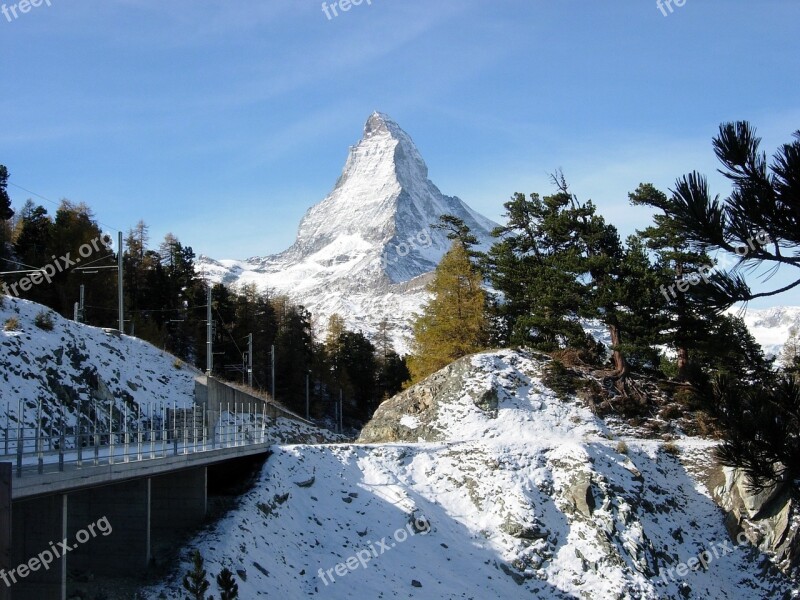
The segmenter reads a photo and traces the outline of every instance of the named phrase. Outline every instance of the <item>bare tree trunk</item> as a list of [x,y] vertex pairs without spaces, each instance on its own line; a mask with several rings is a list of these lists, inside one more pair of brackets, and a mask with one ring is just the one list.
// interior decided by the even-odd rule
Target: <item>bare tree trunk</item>
[[681,381],[688,381],[689,354],[688,347],[679,347],[677,350],[677,379]]
[[629,366],[623,354],[619,349],[619,345],[621,344],[621,336],[618,324],[608,324],[611,339],[612,351],[612,359],[614,364],[615,372],[613,376],[616,378],[626,378],[629,372]]

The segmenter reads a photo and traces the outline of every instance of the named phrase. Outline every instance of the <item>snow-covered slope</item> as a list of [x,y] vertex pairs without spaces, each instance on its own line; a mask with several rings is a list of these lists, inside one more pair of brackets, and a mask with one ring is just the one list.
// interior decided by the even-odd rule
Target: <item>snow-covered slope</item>
[[384,318],[395,326],[394,339],[399,348],[404,350],[408,318],[426,300],[424,275],[434,269],[450,245],[445,232],[431,228],[443,214],[452,214],[464,219],[485,247],[490,243],[490,232],[496,225],[471,209],[458,198],[445,196],[428,178],[428,169],[410,136],[386,115],[375,112],[366,123],[362,139],[351,149],[342,174],[329,195],[309,210],[301,221],[295,243],[279,255],[241,261],[200,258],[198,267],[213,280],[233,284],[256,283],[259,287],[290,296],[317,316],[319,326],[324,327],[328,316],[335,312],[342,315],[350,327],[372,334]]
[[[405,441],[398,443],[276,447],[255,488],[243,497],[239,507],[189,545],[202,551],[210,574],[227,567],[238,575],[241,598],[412,598],[430,600],[502,598],[559,599],[681,599],[688,598],[757,600],[788,597],[791,587],[784,577],[764,569],[763,556],[730,540],[721,512],[702,483],[711,467],[711,443],[697,438],[678,441],[679,456],[654,439],[618,439],[577,401],[562,401],[541,382],[544,359],[524,352],[498,351],[463,359],[416,388],[419,393],[388,400],[378,412],[393,413]],[[178,573],[146,597],[182,598]],[[700,567],[696,558],[705,551],[706,564]]]
[[[145,411],[149,405],[188,406],[194,402],[194,379],[199,372],[170,355],[141,340],[121,335],[115,330],[107,330],[75,323],[36,303],[4,295],[0,309],[0,419],[5,420],[7,410],[10,416],[10,423],[15,424],[21,400],[26,426],[34,425],[40,400],[45,420],[58,426],[62,418],[69,427],[74,423],[79,403],[83,415],[91,414],[92,407],[97,404],[103,412],[112,400],[116,411],[122,410],[125,403],[131,412],[140,404]],[[49,332],[36,326],[36,315],[43,312],[50,314],[54,328]],[[9,319],[17,319],[18,330],[6,330]]]

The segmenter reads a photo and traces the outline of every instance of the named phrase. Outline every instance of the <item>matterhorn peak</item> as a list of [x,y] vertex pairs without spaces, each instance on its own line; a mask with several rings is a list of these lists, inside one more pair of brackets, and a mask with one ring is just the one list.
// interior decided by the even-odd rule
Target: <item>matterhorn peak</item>
[[409,135],[388,115],[375,110],[366,122],[364,128],[364,132],[362,140],[367,140],[377,136],[387,136],[399,142],[405,143],[414,146],[413,142]]
[[391,132],[392,129],[399,129],[397,123],[386,114],[375,110],[370,116],[367,121],[364,128],[364,133],[365,137],[373,133],[381,131]]
[[323,320],[335,312],[343,316],[350,326],[373,332],[384,318],[392,322],[401,330],[406,329],[409,315],[418,309],[426,297],[424,276],[432,271],[452,244],[445,232],[433,227],[444,214],[457,216],[468,225],[485,248],[491,243],[490,233],[496,224],[472,210],[457,197],[445,196],[428,177],[428,169],[412,138],[388,115],[376,111],[367,118],[361,139],[350,149],[342,174],[326,198],[309,209],[301,221],[295,243],[282,254],[232,264],[221,277],[227,282],[254,281],[276,293],[285,293]]

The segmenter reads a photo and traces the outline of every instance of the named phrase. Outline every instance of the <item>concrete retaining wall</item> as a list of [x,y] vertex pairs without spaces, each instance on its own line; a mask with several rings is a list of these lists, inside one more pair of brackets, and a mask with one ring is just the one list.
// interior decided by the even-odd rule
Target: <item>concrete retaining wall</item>
[[212,431],[219,419],[220,409],[225,410],[229,407],[240,406],[256,406],[259,413],[264,410],[267,416],[273,419],[280,417],[293,420],[314,426],[314,424],[295,414],[275,404],[269,399],[259,397],[214,377],[200,376],[195,379],[195,400],[197,404],[205,403],[209,427]]

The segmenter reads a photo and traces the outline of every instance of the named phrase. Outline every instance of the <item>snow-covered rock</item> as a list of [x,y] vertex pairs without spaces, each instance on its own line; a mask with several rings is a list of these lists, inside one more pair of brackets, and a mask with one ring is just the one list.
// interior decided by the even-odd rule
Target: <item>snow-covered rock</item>
[[242,261],[199,258],[199,269],[212,279],[230,284],[256,283],[260,288],[287,295],[310,310],[317,318],[318,331],[324,330],[329,315],[339,312],[349,327],[373,336],[384,318],[393,326],[393,338],[398,351],[407,350],[408,319],[427,300],[425,275],[433,270],[451,244],[445,232],[432,228],[442,214],[451,214],[465,220],[485,248],[491,243],[490,232],[497,225],[471,209],[459,198],[446,196],[429,180],[427,167],[411,137],[386,115],[376,112],[367,119],[362,139],[351,149],[342,174],[331,192],[323,201],[309,209],[300,224],[295,244],[281,254]]
[[[384,404],[360,441],[393,440],[389,443],[319,446],[277,446],[255,487],[242,498],[238,508],[191,542],[180,570],[188,568],[189,548],[198,548],[205,557],[207,570],[214,575],[226,566],[238,575],[241,598],[411,598],[435,600],[482,598],[680,600],[690,598],[758,600],[790,597],[792,585],[749,546],[732,541],[725,526],[725,517],[703,482],[713,469],[713,442],[690,438],[677,442],[677,451],[656,440],[636,438],[616,439],[612,431],[576,400],[562,400],[542,382],[546,357],[520,351],[506,350],[469,356]],[[152,597],[180,598],[180,571],[169,580],[149,591]]]

